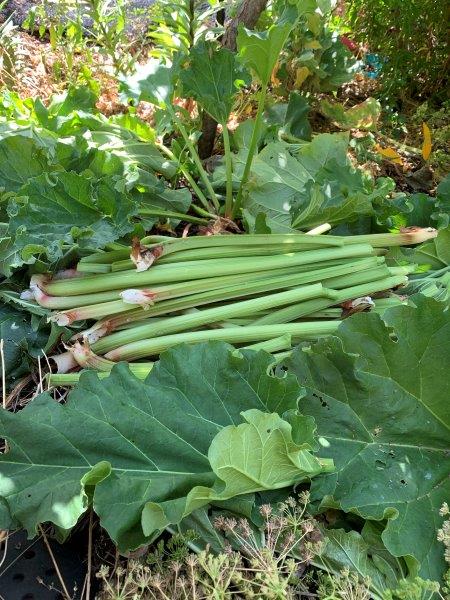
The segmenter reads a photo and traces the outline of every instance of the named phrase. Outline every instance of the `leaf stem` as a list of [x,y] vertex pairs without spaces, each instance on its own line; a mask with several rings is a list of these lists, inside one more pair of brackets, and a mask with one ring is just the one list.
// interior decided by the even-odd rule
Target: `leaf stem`
[[251,140],[247,157],[238,193],[233,210],[233,216],[235,219],[241,207],[242,201],[243,189],[248,179],[255,152],[257,148],[265,105],[267,90],[267,86],[263,86],[260,92],[257,114],[256,115]]
[[225,213],[225,217],[232,219],[233,214],[233,174],[232,157],[229,133],[226,122],[222,124],[226,171],[226,192]]
[[206,224],[209,219],[197,217],[187,214],[161,209],[143,207],[138,209],[139,216],[153,216],[171,218],[178,219],[183,221],[190,222],[196,224]]
[[238,327],[236,328],[192,331],[143,340],[117,349],[107,354],[107,358],[115,360],[126,360],[156,355],[173,346],[183,343],[191,344],[213,340],[231,343],[245,343],[261,341],[286,334],[291,334],[294,341],[307,340],[335,333],[341,322],[337,320],[320,322],[290,323],[278,325]]
[[[206,209],[204,216],[209,216],[215,219],[215,215],[213,215],[209,212],[209,204],[207,199],[198,185],[190,173],[187,168],[184,167],[171,150],[162,144],[156,144],[157,147],[163,152],[172,160],[178,162],[180,170],[185,178],[188,182],[200,201]],[[193,205],[192,206],[193,209],[198,208]]]
[[[219,214],[220,206],[218,199],[210,181],[208,175],[203,166],[200,158],[194,145],[190,139],[188,134],[184,126],[172,107],[169,111],[183,138],[197,167],[200,176],[209,194],[210,198],[216,210]],[[208,208],[207,204],[204,208]]]

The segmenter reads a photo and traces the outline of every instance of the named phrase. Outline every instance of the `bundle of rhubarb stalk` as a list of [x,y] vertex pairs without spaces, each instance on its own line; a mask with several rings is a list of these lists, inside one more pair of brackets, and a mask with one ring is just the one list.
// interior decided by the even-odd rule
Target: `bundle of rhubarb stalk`
[[33,276],[27,295],[40,305],[51,310],[50,319],[63,326],[86,324],[86,329],[75,334],[64,353],[54,357],[59,373],[51,376],[52,384],[71,384],[77,380],[77,369],[89,368],[108,373],[116,362],[127,361],[136,375],[146,377],[159,353],[177,344],[219,340],[241,347],[266,350],[281,358],[297,343],[329,335],[336,331],[343,317],[355,311],[368,309],[380,311],[405,300],[393,292],[406,284],[412,267],[389,267],[383,258],[390,246],[417,244],[436,236],[435,230],[412,228],[401,233],[352,236],[293,234],[253,235],[249,234],[175,238],[156,236],[146,238],[130,247],[116,245],[111,249],[84,256],[73,271],[53,277]]

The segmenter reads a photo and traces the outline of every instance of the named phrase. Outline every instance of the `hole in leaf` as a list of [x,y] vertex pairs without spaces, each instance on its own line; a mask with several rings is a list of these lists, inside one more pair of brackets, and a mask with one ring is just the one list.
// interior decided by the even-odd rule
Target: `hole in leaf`
[[401,481],[400,479],[400,483],[404,485],[408,484],[407,483],[403,478]]
[[25,579],[25,575],[21,573],[17,573],[13,575],[13,581],[20,582],[24,580]]

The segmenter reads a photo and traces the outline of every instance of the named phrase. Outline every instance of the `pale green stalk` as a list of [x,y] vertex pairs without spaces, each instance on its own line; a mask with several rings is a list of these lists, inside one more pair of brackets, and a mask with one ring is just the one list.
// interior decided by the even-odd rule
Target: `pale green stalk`
[[[148,248],[154,247],[159,245],[163,245],[163,254],[158,260],[158,264],[177,261],[177,256],[192,256],[187,253],[198,251],[201,257],[208,257],[208,251],[214,257],[214,250],[218,247],[224,252],[235,252],[237,248],[242,248],[243,252],[251,253],[251,248],[266,249],[268,253],[276,250],[280,253],[312,249],[319,247],[335,247],[344,246],[340,238],[333,238],[292,234],[248,234],[236,236],[203,236],[184,238],[167,238],[160,236],[160,240],[155,240],[155,237],[142,239],[141,244]],[[109,252],[97,252],[80,259],[78,269],[83,271],[86,267],[79,268],[82,264],[105,264],[120,263],[120,269],[125,266],[133,269],[134,265],[130,259],[131,247],[127,246],[122,249]]]
[[[100,322],[108,332],[112,332],[122,325],[144,321],[151,317],[187,309],[193,307],[197,307],[215,302],[282,289],[295,287],[300,285],[321,281],[324,274],[335,273],[345,274],[353,270],[360,270],[369,267],[377,261],[376,256],[355,262],[302,273],[288,273],[284,275],[273,276],[273,272],[268,272],[266,277],[259,280],[245,282],[245,286],[238,285],[212,290],[182,298],[160,302],[144,311],[140,309]],[[94,344],[93,349],[101,354],[113,348],[127,343],[128,339],[122,330],[105,336]],[[147,326],[143,324],[136,327],[141,328]],[[231,317],[227,313],[226,320]]]
[[[104,359],[106,364],[107,363],[111,364],[111,368],[101,371],[94,369],[83,369],[81,372],[58,374],[49,373],[46,377],[49,387],[57,387],[72,386],[78,384],[81,376],[87,372],[95,372],[100,380],[109,377],[112,367],[118,363]],[[130,370],[135,377],[142,380],[146,379],[152,368],[154,363],[148,362],[144,362],[142,363],[127,363]]]
[[208,223],[208,218],[197,217],[184,213],[179,213],[174,211],[170,211],[163,209],[150,208],[141,206],[138,209],[139,216],[151,216],[176,219],[187,222],[203,225]]
[[234,329],[217,329],[174,334],[146,340],[142,340],[114,350],[105,356],[113,360],[131,360],[156,355],[173,346],[185,343],[190,344],[211,341],[223,341],[232,344],[248,344],[252,342],[262,341],[290,333],[294,342],[313,339],[335,333],[341,321],[305,323],[288,323],[277,325],[241,327]]
[[259,351],[263,350],[270,353],[285,350],[291,348],[292,344],[292,336],[289,334],[284,334],[284,335],[274,338],[253,344],[243,347],[248,350]]
[[235,317],[251,315],[259,311],[312,298],[321,297],[334,298],[337,294],[332,290],[324,289],[321,284],[314,284],[260,297],[216,307],[168,318],[157,323],[151,323],[117,333],[103,338],[94,345],[96,352],[103,354],[113,348],[148,338],[184,331]]
[[390,276],[389,268],[385,264],[376,267],[355,272],[346,273],[345,275],[325,279],[327,287],[329,287],[340,290],[354,286],[386,278]]
[[393,233],[372,234],[349,236],[344,236],[341,238],[345,244],[351,244],[370,243],[374,248],[383,247],[388,247],[406,245],[412,245],[419,244],[434,238],[437,236],[437,230],[430,228],[417,228],[410,231],[395,234]]
[[77,271],[81,273],[95,274],[106,273],[111,272],[111,265],[104,263],[85,263],[79,262],[77,266]]
[[127,271],[73,279],[49,282],[44,285],[44,291],[51,295],[73,295],[100,292],[116,289],[125,289],[151,285],[159,283],[167,283],[204,278],[208,273],[212,273],[216,276],[229,275],[240,273],[249,273],[286,267],[320,263],[329,260],[365,257],[373,255],[373,250],[371,246],[366,244],[358,244],[335,248],[323,248],[316,250],[272,256],[252,257],[240,260],[234,259],[223,259],[195,261],[180,264],[156,265],[146,271],[141,272],[133,271]]
[[223,135],[224,149],[226,172],[226,192],[225,213],[225,217],[231,219],[233,216],[233,176],[232,157],[229,134],[226,122],[222,124]]
[[255,320],[253,325],[268,325],[276,323],[287,323],[305,316],[309,316],[328,307],[339,304],[346,301],[391,289],[400,285],[404,285],[407,281],[407,277],[403,276],[386,277],[380,280],[351,287],[338,291],[334,300],[329,300],[324,298],[320,298],[301,303],[274,311],[269,314]]
[[[210,302],[225,299],[239,295],[247,295],[284,287],[293,287],[301,283],[307,283],[318,280],[321,275],[320,271],[313,271],[304,274],[296,273],[296,269],[290,268],[273,271],[209,278],[184,282],[166,286],[154,287],[150,290],[146,288],[135,288],[155,294],[154,301],[155,305],[141,306],[136,310],[136,304],[127,303],[120,299],[113,300],[119,296],[119,291],[115,290],[111,292],[66,297],[56,296],[45,296],[45,301],[39,303],[47,308],[60,309],[58,313],[52,314],[51,319],[62,325],[67,325],[76,321],[91,319],[98,319],[103,317],[137,310],[145,318],[155,314],[163,314],[167,309],[168,305],[163,301],[189,296],[193,296],[188,302],[189,306],[208,298]],[[82,303],[73,305],[72,299]],[[244,291],[241,284],[245,284]],[[210,295],[201,295],[205,292]],[[285,270],[287,275],[282,275]]]
[[[241,258],[255,256],[269,256],[285,254],[289,252],[296,252],[316,249],[318,245],[310,245],[304,244],[294,245],[288,249],[284,245],[278,245],[252,246],[241,246],[237,245],[233,246],[218,247],[184,250],[161,256],[156,263],[159,265],[198,260],[211,260],[217,258]],[[114,262],[110,265],[104,265],[109,268],[99,272],[115,272],[127,270],[135,268],[132,259],[126,259]],[[94,268],[96,268],[97,264],[93,264]],[[84,267],[83,271],[88,271]]]

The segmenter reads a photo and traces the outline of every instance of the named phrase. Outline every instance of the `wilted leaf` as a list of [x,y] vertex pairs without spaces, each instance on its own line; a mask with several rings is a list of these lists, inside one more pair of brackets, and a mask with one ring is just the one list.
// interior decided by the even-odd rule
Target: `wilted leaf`
[[376,129],[378,119],[381,112],[381,105],[379,101],[373,98],[368,98],[363,102],[346,110],[343,105],[338,103],[331,103],[326,100],[322,100],[320,104],[320,110],[326,117],[332,120],[340,127],[344,129],[356,129],[372,130]]
[[422,148],[422,156],[424,160],[428,160],[430,156],[432,149],[431,133],[429,128],[427,124],[423,122],[422,126],[423,132],[423,139],[424,137]]
[[450,442],[450,381],[447,375],[450,369],[450,355],[446,350],[450,333],[450,312],[445,310],[445,305],[432,299],[419,296],[414,300],[418,307],[402,306],[389,309],[383,313],[384,324],[378,314],[356,315],[343,322],[336,337],[318,342],[309,352],[298,348],[288,363],[308,392],[300,404],[301,413],[314,416],[323,441],[320,453],[335,460],[337,469],[335,474],[321,476],[312,484],[312,496],[322,507],[339,505],[344,511],[354,512],[367,519],[388,520],[382,539],[388,551],[395,556],[413,556],[421,563],[420,576],[436,580],[442,579],[444,570],[443,547],[436,539],[440,507],[450,496],[450,464],[448,459]]
[[382,147],[378,144],[376,144],[374,148],[382,157],[387,159],[393,162],[393,163],[402,165],[403,164],[403,160],[401,156],[392,148],[384,148]]
[[308,77],[310,75],[310,71],[307,67],[304,66],[297,68],[296,72],[295,81],[294,85],[296,89],[300,89],[305,81]]

